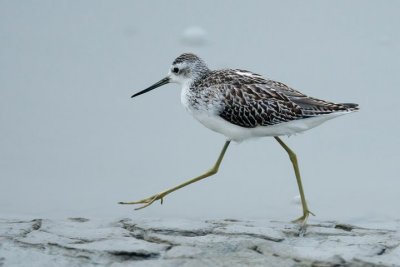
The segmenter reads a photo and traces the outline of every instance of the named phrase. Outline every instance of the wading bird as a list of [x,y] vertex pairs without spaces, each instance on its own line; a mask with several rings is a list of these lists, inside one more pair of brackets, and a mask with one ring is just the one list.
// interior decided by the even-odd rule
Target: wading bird
[[210,70],[202,59],[192,53],[186,53],[181,55],[174,60],[166,77],[146,89],[136,93],[132,97],[138,96],[168,83],[176,83],[182,86],[181,101],[186,110],[196,119],[209,129],[224,135],[227,139],[217,160],[212,168],[203,174],[174,187],[138,201],[128,202],[120,202],[120,204],[143,204],[136,209],[145,208],[158,200],[162,201],[165,196],[181,188],[217,173],[226,151],[231,141],[241,141],[256,137],[274,137],[277,141],[288,154],[293,166],[301,198],[303,215],[294,222],[306,223],[307,219],[311,213],[306,202],[296,155],[279,137],[299,133],[315,127],[328,120],[358,110],[358,105],[353,103],[334,103],[308,96],[280,82],[264,78],[260,75],[245,70],[235,69]]

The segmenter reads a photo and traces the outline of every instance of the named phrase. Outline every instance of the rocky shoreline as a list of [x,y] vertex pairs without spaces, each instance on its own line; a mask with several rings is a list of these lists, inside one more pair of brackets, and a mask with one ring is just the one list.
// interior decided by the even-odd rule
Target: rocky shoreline
[[292,223],[258,221],[218,220],[202,221],[173,219],[145,219],[141,220],[121,219],[113,221],[95,220],[83,218],[71,218],[63,220],[49,220],[45,219],[23,220],[0,219],[0,266],[210,266],[336,266],[400,266],[400,221],[381,224],[371,224],[362,227],[334,222],[323,222],[309,225],[306,230]]

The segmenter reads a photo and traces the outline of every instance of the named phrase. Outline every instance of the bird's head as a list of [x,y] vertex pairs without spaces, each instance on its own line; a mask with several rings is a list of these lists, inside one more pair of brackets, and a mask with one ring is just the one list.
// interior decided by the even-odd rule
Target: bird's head
[[168,83],[177,83],[181,85],[190,84],[207,74],[210,71],[207,66],[202,59],[195,55],[190,53],[184,53],[175,59],[172,64],[166,77],[149,87],[133,95],[132,98],[150,91]]

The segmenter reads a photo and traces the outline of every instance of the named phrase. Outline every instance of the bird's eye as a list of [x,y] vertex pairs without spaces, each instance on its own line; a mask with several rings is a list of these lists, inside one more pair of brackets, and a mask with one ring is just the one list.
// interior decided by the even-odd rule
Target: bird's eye
[[179,72],[179,68],[178,67],[174,67],[173,70],[174,73],[178,73]]

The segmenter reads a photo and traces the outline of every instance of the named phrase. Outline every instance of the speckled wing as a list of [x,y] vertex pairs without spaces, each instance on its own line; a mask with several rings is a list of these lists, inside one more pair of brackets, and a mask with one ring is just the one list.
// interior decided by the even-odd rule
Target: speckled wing
[[336,112],[345,111],[351,111],[358,110],[358,105],[353,103],[335,103],[311,97],[308,96],[280,82],[275,81],[271,80],[266,80],[266,84],[273,90],[281,94],[285,95],[288,99],[296,104],[302,109],[303,115],[309,117],[322,115]]
[[338,104],[310,97],[280,82],[265,79],[260,75],[244,70],[234,69],[223,70],[213,71],[208,77],[197,84],[198,88],[212,88],[211,92],[221,94],[222,108],[218,116],[233,124],[248,128],[253,128],[259,126],[268,126],[300,119],[323,115],[335,112],[358,110],[357,104],[346,103]]
[[301,109],[298,105],[291,101],[284,95],[279,93],[275,90],[270,88],[267,84],[250,83],[250,84],[227,84],[219,85],[225,87],[221,90],[224,94],[224,105],[220,117],[236,125],[248,128],[253,128],[259,126],[267,126],[299,119],[307,117],[303,113]]

